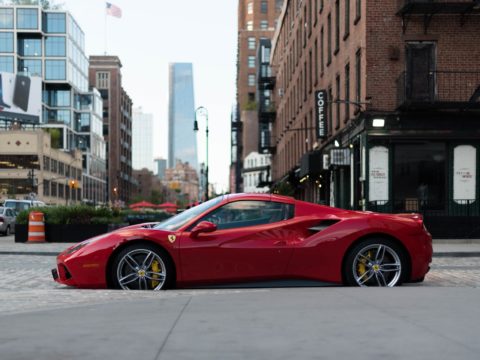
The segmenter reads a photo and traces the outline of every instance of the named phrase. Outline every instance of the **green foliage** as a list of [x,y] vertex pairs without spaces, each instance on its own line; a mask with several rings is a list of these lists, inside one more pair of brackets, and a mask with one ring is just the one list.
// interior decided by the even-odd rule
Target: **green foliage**
[[123,222],[119,212],[106,207],[100,208],[96,208],[85,205],[75,205],[73,206],[54,206],[33,208],[29,210],[25,210],[19,213],[16,220],[18,224],[28,224],[28,214],[32,211],[38,211],[44,213],[46,223],[51,224],[91,224],[89,223],[102,224],[118,223]]

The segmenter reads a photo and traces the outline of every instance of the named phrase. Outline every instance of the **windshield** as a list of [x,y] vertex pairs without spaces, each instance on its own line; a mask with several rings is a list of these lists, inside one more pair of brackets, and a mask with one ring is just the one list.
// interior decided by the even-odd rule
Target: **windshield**
[[192,219],[203,213],[213,207],[217,205],[223,198],[223,196],[220,196],[194,207],[187,210],[165,221],[160,223],[153,228],[155,229],[164,230],[175,231],[187,223]]
[[4,206],[15,210],[17,213],[23,210],[26,210],[30,208],[31,204],[27,202],[11,201],[6,201],[4,205]]

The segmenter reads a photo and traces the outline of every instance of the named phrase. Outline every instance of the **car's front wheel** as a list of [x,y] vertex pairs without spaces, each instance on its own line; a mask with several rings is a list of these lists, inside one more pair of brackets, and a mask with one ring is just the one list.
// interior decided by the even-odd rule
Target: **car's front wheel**
[[118,253],[113,262],[111,270],[111,274],[115,288],[127,290],[158,290],[170,288],[174,277],[174,272],[172,263],[165,251],[153,245],[147,244],[135,244],[127,247]]
[[380,238],[368,239],[360,242],[353,247],[348,254],[345,262],[344,275],[346,284],[350,286],[368,286],[391,287],[400,285],[405,281],[407,270],[407,263],[405,254],[403,249],[392,240]]

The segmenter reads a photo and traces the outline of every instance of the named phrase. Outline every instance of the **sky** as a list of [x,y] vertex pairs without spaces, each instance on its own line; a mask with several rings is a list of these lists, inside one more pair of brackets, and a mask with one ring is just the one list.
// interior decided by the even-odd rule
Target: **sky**
[[[65,9],[69,10],[85,33],[86,55],[117,55],[123,64],[122,75],[123,86],[132,99],[135,107],[142,107],[144,112],[154,114],[154,157],[168,158],[168,63],[173,62],[192,62],[194,71],[195,105],[207,107],[209,116],[209,181],[216,186],[217,192],[228,190],[228,172],[230,161],[230,118],[232,106],[235,100],[237,5],[237,0],[112,0],[111,3],[121,8],[123,18],[105,17],[105,0],[61,0],[56,2],[64,5]],[[199,163],[205,160],[205,120],[199,117],[198,147]]]

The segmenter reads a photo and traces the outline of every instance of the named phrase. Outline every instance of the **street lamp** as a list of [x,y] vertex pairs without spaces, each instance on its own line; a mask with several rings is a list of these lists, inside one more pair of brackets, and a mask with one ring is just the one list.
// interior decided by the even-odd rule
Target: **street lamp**
[[206,152],[205,173],[205,201],[209,201],[209,188],[208,173],[209,169],[208,164],[208,137],[209,133],[208,122],[208,112],[206,108],[202,106],[200,106],[195,110],[194,131],[198,131],[199,130],[198,126],[197,115],[199,112],[205,116],[206,122]]

